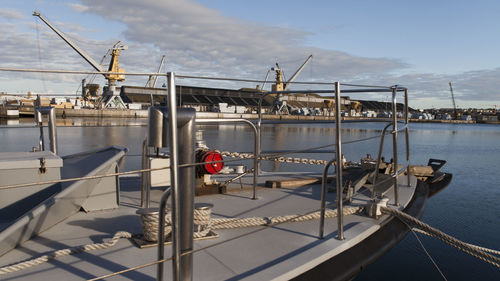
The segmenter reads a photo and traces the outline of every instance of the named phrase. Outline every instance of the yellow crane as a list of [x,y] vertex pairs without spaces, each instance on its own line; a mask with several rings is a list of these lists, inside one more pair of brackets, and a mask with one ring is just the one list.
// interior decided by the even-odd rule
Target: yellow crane
[[[121,45],[121,41],[119,41],[111,48],[111,61],[107,70],[69,38],[60,31],[38,12],[34,10],[33,15],[39,18],[81,56],[96,70],[102,73],[108,82],[107,89],[103,92],[104,106],[110,108],[124,108],[126,107],[120,96],[118,91],[116,89],[116,81],[125,81],[125,70],[119,67],[119,56],[121,50],[126,50],[128,46]],[[105,72],[113,72],[119,74],[108,74]]]

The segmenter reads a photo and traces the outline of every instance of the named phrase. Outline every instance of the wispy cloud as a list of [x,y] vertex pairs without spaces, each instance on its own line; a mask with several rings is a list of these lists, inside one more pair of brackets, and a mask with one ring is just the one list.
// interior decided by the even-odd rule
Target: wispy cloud
[[[353,56],[343,52],[306,47],[301,44],[310,33],[282,27],[259,25],[224,16],[217,11],[190,1],[140,1],[124,0],[119,7],[108,1],[82,0],[88,8],[88,12],[96,13],[105,18],[123,23],[127,26],[123,34],[127,40],[139,43],[150,44],[167,55],[170,69],[185,72],[197,72],[201,70],[216,75],[225,75],[247,77],[263,77],[268,67],[272,66],[277,59],[286,61],[306,58],[312,52],[316,58],[314,62],[315,70],[322,78],[334,79],[336,77],[345,79],[390,71],[407,66],[398,60],[382,58],[365,58]],[[115,13],[107,13],[112,7]],[[296,69],[287,69],[291,73]]]
[[88,11],[88,7],[87,6],[75,3],[70,4],[70,7],[74,10],[78,12],[84,12]]
[[18,11],[6,8],[0,8],[0,18],[8,19],[12,20],[17,19],[21,19],[25,17],[19,12]]

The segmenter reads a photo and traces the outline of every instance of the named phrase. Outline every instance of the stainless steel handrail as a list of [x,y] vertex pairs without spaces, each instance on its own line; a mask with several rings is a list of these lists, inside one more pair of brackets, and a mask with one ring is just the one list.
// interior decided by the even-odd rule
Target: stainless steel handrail
[[[384,140],[388,127],[392,125],[392,123],[388,123],[384,128],[382,131],[381,137],[379,145],[379,149],[377,159],[375,170],[375,173],[373,181],[373,185],[375,185],[378,178],[379,170],[381,161],[381,157],[382,153]],[[374,193],[371,195],[374,196]]]
[[[159,220],[158,241],[158,245],[157,260],[159,261],[164,259],[164,250],[165,228],[165,214],[167,201],[171,194],[171,189],[169,186],[162,195],[160,202],[159,209]],[[157,280],[163,280],[163,271],[164,263],[158,263],[157,270]]]
[[[191,108],[184,108],[177,112],[175,86],[175,74],[169,71],[168,80],[168,92],[169,96],[168,111],[168,135],[169,139],[171,179],[172,203],[172,230],[173,280],[178,281],[178,280],[187,281],[192,280],[192,274],[193,254],[188,252],[193,249],[193,233],[194,183],[195,171],[194,166],[182,167],[182,170],[179,169],[180,164],[190,164],[194,162],[194,150],[195,110]],[[165,214],[164,210],[168,196],[164,193],[159,205],[164,207],[160,212],[159,235],[164,228],[165,220]],[[158,263],[157,280],[163,280],[163,263]],[[184,188],[180,188],[180,177]],[[158,261],[162,260],[159,253]]]
[[[342,171],[343,167],[342,162],[342,151],[341,128],[341,120],[340,89],[340,82],[334,82],[335,91],[335,109],[336,141],[335,140],[336,148],[335,154],[336,162],[336,174],[337,196],[337,240],[344,240],[343,225],[343,203],[342,196],[343,192],[342,187]],[[321,198],[320,231],[319,235],[320,239],[323,238],[324,226],[325,213],[326,197],[326,188],[327,174],[329,166],[335,161],[331,160],[325,167],[323,172]]]
[[252,199],[255,200],[257,199],[256,191],[258,174],[258,170],[257,168],[259,159],[258,154],[259,144],[258,133],[257,129],[253,123],[248,120],[244,119],[198,119],[194,122],[199,123],[230,123],[239,122],[244,123],[250,126],[252,129],[254,133],[254,154],[253,161],[254,159],[253,180],[253,195]]
[[327,176],[329,167],[336,161],[332,158],[325,166],[323,170],[322,179],[321,197],[320,214],[319,239],[323,239],[324,237],[324,227],[326,203],[326,192]]
[[49,132],[50,150],[55,154],[57,154],[57,144],[56,121],[56,117],[55,108],[51,107],[40,107],[36,108],[34,113],[35,117],[35,120],[38,125],[40,129],[39,150],[45,150],[45,143],[43,131],[43,120],[42,115],[47,113],[48,117],[48,128]]
[[335,152],[336,160],[336,172],[337,194],[337,215],[338,231],[337,240],[344,240],[343,227],[343,211],[342,188],[342,171],[343,167],[342,162],[342,152],[341,129],[341,116],[340,93],[340,82],[335,82],[335,112],[336,116],[335,120],[336,122],[336,154]]
[[[150,172],[145,172],[147,173],[142,172],[144,173],[141,173],[141,208],[149,208],[150,198]],[[147,158],[148,152],[147,139],[143,140],[142,149],[141,161],[142,169],[146,169],[151,167],[149,167],[149,162]]]
[[393,137],[393,171],[394,179],[393,177],[394,195],[394,205],[398,206],[399,204],[399,199],[398,180],[397,176],[398,156],[398,146],[397,133],[398,135],[397,126],[397,102],[396,104],[397,85],[395,85],[392,89],[392,93],[393,125],[393,129],[392,133]]
[[[337,163],[342,163],[341,142],[340,94],[340,83],[335,81],[335,90],[307,91],[269,91],[260,95],[258,106],[258,118],[257,122],[258,140],[258,152],[255,154],[258,159],[258,171],[260,174],[261,143],[262,121],[262,102],[265,97],[271,94],[293,94],[314,92],[315,93],[334,93],[336,106],[336,153]],[[383,141],[383,137],[388,127],[392,124],[393,128],[392,132],[393,136],[393,164],[397,167],[397,135],[398,131],[397,122],[397,109],[396,96],[397,92],[404,91],[405,95],[405,125],[407,141],[407,158],[409,162],[408,133],[408,101],[407,97],[408,89],[395,85],[384,89],[350,89],[343,91],[349,93],[378,92],[392,92],[392,122],[385,127],[382,136],[382,140],[380,145],[377,165],[379,168]],[[341,190],[342,186],[342,165],[338,164],[336,173],[337,185],[338,235],[338,239],[343,240],[343,217],[342,194]],[[393,172],[394,180],[393,178],[394,189],[395,205],[398,205],[398,183],[397,179],[398,171],[394,167]],[[323,226],[320,221],[320,237],[323,237]],[[322,196],[321,205],[325,206],[325,196]],[[320,220],[324,221],[324,211]]]
[[[175,76],[172,72],[167,76],[168,82],[168,91],[169,97],[168,101],[169,109],[169,129],[170,153],[171,161],[170,165],[171,173],[171,186],[173,195],[172,204],[172,251],[174,259],[173,262],[173,280],[176,281],[180,280],[180,264],[181,252],[179,240],[181,235],[179,225],[180,215],[180,205],[177,201],[180,187],[179,186],[178,171],[179,173],[178,162],[179,157],[178,154],[178,145],[177,122],[176,97],[175,88]],[[158,273],[157,280],[163,280],[163,264],[159,264],[158,269]],[[166,215],[160,211],[160,219]],[[164,226],[160,224],[160,230]],[[164,202],[160,202],[160,204],[164,204]]]
[[[182,254],[179,241],[181,236],[179,227],[180,219],[180,207],[178,195],[179,190],[177,173],[179,168],[178,161],[178,139],[176,131],[177,127],[176,111],[174,74],[170,72],[168,76],[169,88],[169,120],[171,163],[172,202],[173,232],[173,280],[190,280],[191,276],[183,276],[184,269],[180,262]],[[336,159],[329,162],[323,174],[321,206],[320,237],[323,238],[324,224],[324,217],[326,201],[326,179],[329,167],[333,162],[337,162],[336,169],[337,193],[337,214],[338,232],[337,239],[341,240],[344,239],[343,227],[342,172],[342,150],[341,127],[341,114],[340,82],[333,83],[335,87],[335,91],[323,91],[335,93],[335,102],[336,148],[335,153]],[[262,101],[265,96],[276,92],[268,92],[260,96],[259,103],[258,120],[256,128],[250,121],[243,119],[224,120],[212,119],[214,120],[207,119],[198,123],[221,122],[244,122],[252,125],[255,135],[254,152],[254,186],[256,183],[256,178],[260,168],[261,140],[262,108]],[[393,85],[392,90],[393,97],[392,101],[393,105],[392,131],[393,137],[393,160],[394,166],[393,170],[395,193],[395,204],[398,204],[397,181],[397,177],[399,173],[397,170],[397,134],[398,130],[397,123],[397,113],[396,94],[403,89]],[[168,195],[164,194],[160,203],[163,206],[160,214],[160,221],[164,221],[165,202]],[[161,280],[163,271],[159,266],[158,273],[158,279]],[[406,123],[408,117],[406,99],[405,100],[405,111]],[[283,91],[290,93],[300,93],[304,91]],[[389,124],[384,129],[382,136],[384,136]],[[254,187],[254,198],[256,197],[255,186]],[[381,148],[379,150],[379,157],[380,159]],[[163,229],[163,225],[160,225],[160,229]],[[407,130],[407,122],[405,125]]]
[[405,126],[406,154],[406,158],[408,165],[407,169],[408,167],[407,176],[408,186],[411,186],[411,183],[410,178],[411,178],[409,166],[410,166],[410,158],[409,139],[409,125],[408,127],[409,121],[408,98],[408,89],[405,88],[404,95],[404,101],[405,106],[404,110],[405,116]]

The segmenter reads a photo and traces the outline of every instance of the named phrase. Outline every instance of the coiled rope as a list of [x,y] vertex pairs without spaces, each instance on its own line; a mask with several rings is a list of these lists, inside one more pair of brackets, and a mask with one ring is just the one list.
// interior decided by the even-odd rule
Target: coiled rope
[[455,238],[437,229],[432,227],[409,215],[405,213],[395,209],[387,207],[381,207],[381,211],[384,213],[393,215],[409,225],[413,226],[415,228],[420,230],[419,232],[433,237],[438,239],[468,254],[494,266],[500,269],[500,258],[493,255],[489,254],[490,253],[498,255],[500,251],[488,249],[466,243]]
[[64,256],[101,249],[105,249],[114,246],[118,242],[120,238],[131,238],[132,234],[128,232],[124,231],[117,231],[112,239],[107,242],[91,244],[58,250],[41,256],[36,258],[0,268],[0,275],[2,275],[15,272],[35,266],[49,261]]

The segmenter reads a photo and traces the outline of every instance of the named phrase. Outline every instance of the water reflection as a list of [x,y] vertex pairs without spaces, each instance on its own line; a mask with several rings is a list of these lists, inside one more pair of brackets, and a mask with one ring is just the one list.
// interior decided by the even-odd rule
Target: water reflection
[[[121,126],[147,126],[147,118],[128,118],[130,119],[124,118],[56,118],[56,125],[62,127],[98,127]],[[0,118],[0,125],[6,126],[8,127],[23,126],[23,127],[36,125],[34,119],[30,118],[8,119]],[[44,118],[44,124],[46,125],[49,119]]]
[[[498,156],[500,151],[500,126],[477,124],[466,125],[432,124],[410,124],[410,138],[411,158],[413,164],[425,164],[430,157],[449,161],[444,170],[454,173],[453,182],[449,187],[438,195],[429,200],[423,217],[424,221],[464,240],[493,248],[497,247],[500,230],[499,217],[500,212],[498,203],[500,195],[498,167],[500,163]],[[91,119],[58,119],[58,125],[63,124],[58,130],[59,150],[64,155],[112,145],[122,145],[128,147],[131,155],[139,155],[146,132],[146,119],[127,120]],[[356,280],[383,280],[387,278],[387,268],[391,268],[394,276],[404,276],[408,280],[427,280],[435,278],[432,266],[423,258],[423,254],[410,255],[407,253],[421,253],[413,237],[409,236],[369,268]],[[335,129],[332,124],[270,124],[263,126],[262,137],[263,150],[286,149],[296,149],[334,143]],[[498,270],[433,240],[426,240],[426,248],[435,255],[451,280],[500,280]],[[198,125],[205,133],[205,138],[209,147],[234,152],[252,152],[254,136],[252,130],[245,125],[220,125]],[[33,119],[25,120],[19,119],[19,123],[11,126],[4,120],[0,129],[0,151],[27,151],[38,142],[38,128],[22,128],[22,126],[34,126]],[[380,135],[385,123],[343,123],[342,136],[344,141]],[[356,144],[343,146],[343,151],[348,160],[357,160],[369,153],[374,156],[378,154],[378,138]],[[323,167],[310,165],[280,163],[265,161],[263,166],[265,170],[314,171],[321,171]],[[132,156],[127,158],[125,170],[140,169],[140,157]],[[333,158],[334,154],[300,154],[299,157],[329,160]],[[391,138],[387,137],[385,142],[383,155],[387,160],[392,157]],[[400,159],[404,159],[404,134],[399,134],[399,143]],[[241,160],[248,166],[252,165],[249,161]],[[412,270],[412,274],[408,275],[408,270]]]

